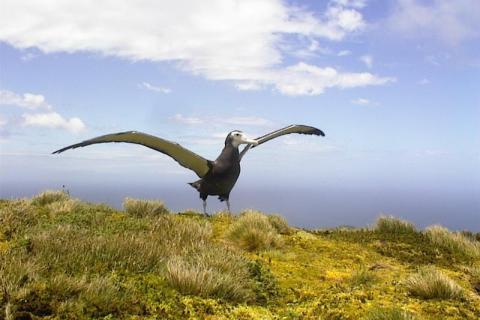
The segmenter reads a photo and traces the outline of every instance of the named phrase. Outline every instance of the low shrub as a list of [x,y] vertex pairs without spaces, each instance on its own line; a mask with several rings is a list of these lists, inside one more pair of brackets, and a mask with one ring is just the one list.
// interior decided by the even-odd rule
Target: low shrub
[[427,228],[425,233],[427,237],[431,242],[434,245],[450,252],[454,254],[459,254],[466,257],[471,258],[475,258],[480,257],[480,244],[479,242],[468,237],[461,233],[454,232],[450,232],[448,229],[438,225],[434,225]]
[[426,299],[461,299],[464,295],[463,289],[453,280],[432,266],[420,268],[417,273],[410,276],[405,282],[406,287],[411,295]]
[[276,229],[271,224],[266,216],[260,213],[253,211],[247,211],[240,216],[230,227],[227,231],[227,238],[240,247],[249,251],[262,250],[278,247],[281,245],[281,240]]
[[377,220],[374,227],[374,230],[380,233],[399,234],[410,234],[418,232],[415,227],[412,223],[405,220],[399,219],[392,216],[387,216],[381,215]]
[[126,212],[132,216],[141,218],[142,217],[154,216],[169,213],[168,209],[167,209],[162,201],[156,200],[145,200],[129,198],[125,198],[123,202],[123,206]]
[[364,320],[414,320],[417,318],[411,313],[406,311],[399,307],[371,307],[365,316]]
[[38,195],[33,197],[31,202],[33,205],[44,206],[52,203],[61,201],[65,201],[69,199],[69,195],[66,192],[62,191],[48,190],[44,192],[43,192]]

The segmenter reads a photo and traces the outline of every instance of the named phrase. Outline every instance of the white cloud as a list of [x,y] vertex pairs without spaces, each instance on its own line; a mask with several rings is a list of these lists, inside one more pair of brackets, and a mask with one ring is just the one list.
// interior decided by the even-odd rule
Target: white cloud
[[4,126],[8,123],[7,119],[5,118],[1,115],[0,116],[0,128]]
[[341,57],[343,56],[347,56],[351,55],[351,51],[347,50],[342,50],[338,52],[337,56]]
[[59,114],[55,112],[49,112],[47,113],[23,114],[22,116],[24,120],[23,124],[26,126],[32,126],[52,128],[58,128],[67,130],[73,133],[78,133],[84,130],[85,126],[81,119],[75,117],[66,119]]
[[172,120],[179,123],[191,125],[202,124],[205,122],[203,119],[196,117],[191,117],[185,116],[181,114],[176,114],[170,119]]
[[51,110],[52,107],[47,103],[45,97],[39,94],[25,93],[22,95],[17,94],[11,91],[5,90],[0,90],[0,105],[4,105],[15,106],[19,107],[33,110],[38,109],[42,109]]
[[359,98],[355,99],[351,101],[353,104],[362,105],[370,105],[371,103],[371,101],[367,99],[363,98]]
[[261,117],[253,116],[235,116],[231,117],[209,116],[199,117],[185,116],[181,114],[176,114],[170,118],[175,122],[190,125],[195,125],[208,123],[209,125],[216,126],[232,125],[253,126],[271,126],[273,123],[269,120]]
[[[25,126],[32,126],[52,128],[59,128],[67,130],[74,133],[77,133],[85,129],[85,125],[82,120],[76,117],[66,119],[56,112],[53,111],[53,107],[48,103],[43,95],[30,93],[18,94],[14,92],[0,89],[0,105],[5,105],[19,107],[24,109],[28,109],[36,113],[26,113],[22,115],[23,120],[22,124]],[[7,120],[0,118],[0,127],[6,124]]]
[[394,31],[410,38],[435,38],[441,42],[451,45],[456,45],[468,40],[480,37],[480,6],[477,0],[457,0],[453,1],[437,0],[428,1],[428,2],[416,0],[398,0],[396,7],[387,21],[387,25]]
[[377,106],[380,104],[377,102],[373,101],[369,99],[362,98],[358,98],[350,101],[352,103],[361,106]]
[[[211,80],[232,81],[240,90],[272,87],[286,94],[320,94],[328,87],[341,86],[342,81],[331,82],[329,78],[325,79],[319,74],[313,77],[309,73],[293,71],[301,62],[293,62],[293,66],[282,66],[284,56],[291,49],[282,49],[282,43],[304,43],[303,39],[308,39],[305,50],[317,50],[319,39],[338,41],[353,33],[361,31],[366,25],[359,9],[364,6],[365,1],[332,1],[324,12],[313,12],[286,3],[280,0],[210,0],[207,7],[202,1],[144,1],[140,2],[124,1],[66,1],[47,0],[41,1],[3,0],[0,15],[0,40],[20,49],[35,47],[45,53],[60,52],[90,52],[119,57],[131,60],[166,61],[176,62],[180,68]],[[339,78],[349,77],[368,78],[373,81],[362,81],[362,85],[372,85],[386,83],[375,76],[363,73],[337,73]],[[305,87],[305,82],[310,82],[306,90],[282,89],[288,87]],[[285,74],[289,76],[288,85],[276,78]],[[328,67],[311,66],[320,69],[332,69]]]
[[245,91],[257,91],[262,89],[263,87],[260,83],[253,81],[245,81],[243,82],[239,82],[235,84],[235,85],[238,90]]
[[139,84],[139,87],[142,88],[152,91],[162,93],[167,94],[171,92],[171,89],[165,87],[157,86],[151,84],[147,82],[143,82]]
[[359,58],[368,68],[372,68],[373,66],[373,57],[370,55],[364,55]]
[[333,68],[329,67],[322,68],[304,63],[298,63],[298,64],[288,67],[278,73],[270,74],[268,78],[263,79],[264,82],[272,84],[280,92],[287,95],[317,95],[323,93],[325,89],[334,87],[343,88],[361,87],[371,85],[380,85],[395,81],[395,78],[379,77],[370,73],[342,73]]
[[347,7],[360,8],[362,8],[366,6],[366,0],[334,0],[333,2],[339,5]]
[[430,84],[430,80],[426,78],[424,78],[420,80],[417,82],[417,84],[422,85],[426,85]]

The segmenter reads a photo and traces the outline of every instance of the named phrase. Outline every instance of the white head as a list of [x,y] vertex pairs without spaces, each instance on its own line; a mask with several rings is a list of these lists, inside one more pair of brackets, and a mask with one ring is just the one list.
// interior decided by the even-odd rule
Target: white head
[[257,145],[258,143],[256,140],[248,138],[244,133],[238,130],[234,130],[227,135],[225,142],[226,145],[230,143],[233,147],[237,147],[241,144],[250,144]]

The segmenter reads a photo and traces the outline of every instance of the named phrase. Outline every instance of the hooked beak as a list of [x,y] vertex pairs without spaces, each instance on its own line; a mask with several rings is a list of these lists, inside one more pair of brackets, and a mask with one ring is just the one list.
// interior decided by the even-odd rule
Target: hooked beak
[[256,139],[251,139],[244,136],[242,138],[242,143],[249,144],[251,144],[255,146],[258,145],[258,141],[254,140]]

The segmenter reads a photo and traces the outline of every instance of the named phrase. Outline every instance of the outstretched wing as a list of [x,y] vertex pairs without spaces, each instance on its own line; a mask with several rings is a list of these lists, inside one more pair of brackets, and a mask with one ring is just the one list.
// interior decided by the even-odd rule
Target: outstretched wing
[[202,177],[206,175],[210,168],[209,161],[176,143],[157,137],[140,132],[134,131],[127,132],[123,132],[105,135],[68,146],[53,152],[54,155],[70,149],[87,146],[92,144],[116,142],[122,142],[142,145],[170,156],[182,166],[192,170],[200,177]]
[[314,127],[302,125],[291,125],[284,128],[277,130],[255,139],[259,143],[256,145],[252,145],[251,148],[253,148],[272,139],[276,138],[280,136],[293,133],[313,135],[322,136],[326,136],[321,130]]

